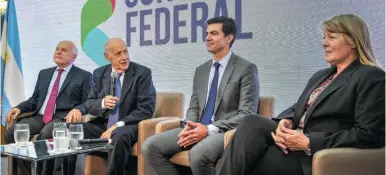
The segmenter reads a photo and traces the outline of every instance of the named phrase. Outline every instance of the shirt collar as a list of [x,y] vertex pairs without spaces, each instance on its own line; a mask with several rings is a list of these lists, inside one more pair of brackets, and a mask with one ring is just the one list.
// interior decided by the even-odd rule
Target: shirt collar
[[[64,72],[69,72],[69,71],[73,66],[73,64],[70,64],[70,65],[64,68],[63,67]],[[60,69],[58,68],[60,67],[56,67],[56,70]]]
[[[118,72],[116,70],[111,67],[112,68],[112,72]],[[123,72],[122,71],[121,76],[125,75],[125,72]]]
[[[231,55],[232,55],[232,51],[230,50],[227,55],[226,55],[218,62],[221,66],[225,68],[230,59]],[[212,58],[212,66],[213,66],[215,62],[216,62],[214,58]]]

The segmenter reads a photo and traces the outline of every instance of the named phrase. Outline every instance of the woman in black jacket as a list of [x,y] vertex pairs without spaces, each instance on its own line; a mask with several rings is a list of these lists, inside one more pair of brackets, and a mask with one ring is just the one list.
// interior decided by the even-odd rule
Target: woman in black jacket
[[216,173],[220,175],[282,175],[311,175],[312,157],[315,152],[325,149],[343,147],[368,148],[377,148],[385,145],[385,73],[377,64],[372,50],[369,31],[366,24],[360,17],[348,14],[333,17],[323,23],[324,34],[323,39],[323,44],[325,52],[325,59],[332,67],[317,71],[308,82],[297,103],[281,113],[278,117],[272,120],[256,115],[247,115],[237,128],[235,133],[224,153]]

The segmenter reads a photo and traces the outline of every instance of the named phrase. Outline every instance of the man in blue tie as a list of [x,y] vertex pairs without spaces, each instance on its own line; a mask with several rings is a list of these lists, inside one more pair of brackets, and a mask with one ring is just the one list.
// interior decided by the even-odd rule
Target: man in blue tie
[[[114,147],[109,156],[107,166],[107,175],[118,174],[127,174],[127,165],[131,162],[130,157],[132,147],[137,141],[138,131],[138,123],[143,120],[151,118],[155,110],[156,96],[156,92],[152,80],[151,70],[148,68],[137,63],[130,61],[128,50],[125,42],[118,38],[113,38],[106,41],[104,55],[111,64],[106,65],[96,69],[93,73],[94,77],[94,85],[91,89],[87,101],[85,102],[87,113],[98,117],[87,123],[83,123],[84,129],[84,138],[98,138],[111,139]],[[102,153],[94,153],[105,158],[107,157]],[[111,82],[113,76],[115,80],[113,85]],[[74,160],[70,161],[73,167]]]
[[194,175],[214,174],[215,171],[214,166],[221,156],[224,149],[224,133],[229,130],[237,127],[240,120],[247,114],[256,114],[258,109],[259,90],[258,75],[256,65],[232,53],[230,49],[235,39],[236,33],[236,26],[235,22],[232,18],[222,17],[216,17],[207,21],[207,32],[206,42],[208,51],[214,55],[212,59],[197,67],[193,81],[193,89],[189,108],[186,115],[185,125],[148,138],[142,146],[142,152],[146,163],[151,167],[148,171],[154,170],[154,173],[160,175],[166,174],[171,175],[177,175],[178,173],[175,166],[168,159],[179,152],[190,149],[189,157],[192,171]]

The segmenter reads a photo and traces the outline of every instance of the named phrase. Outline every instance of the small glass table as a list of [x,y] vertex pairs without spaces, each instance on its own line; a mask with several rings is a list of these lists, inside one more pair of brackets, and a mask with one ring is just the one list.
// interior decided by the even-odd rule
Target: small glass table
[[30,142],[25,146],[18,146],[15,144],[1,145],[0,148],[1,154],[7,156],[12,157],[12,169],[13,174],[17,174],[17,159],[25,160],[31,162],[31,174],[36,175],[37,162],[45,160],[58,158],[62,159],[61,164],[62,162],[62,174],[67,175],[68,173],[68,156],[73,155],[93,152],[98,151],[104,151],[109,150],[113,148],[113,146],[106,143],[101,144],[101,143],[83,145],[82,147],[78,147],[74,150],[69,149],[65,151],[57,152],[52,150],[52,143],[47,140],[40,140],[38,141]]

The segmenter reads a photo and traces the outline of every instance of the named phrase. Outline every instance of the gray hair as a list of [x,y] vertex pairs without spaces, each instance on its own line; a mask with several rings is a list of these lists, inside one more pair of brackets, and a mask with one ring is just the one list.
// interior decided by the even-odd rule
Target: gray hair
[[115,38],[111,38],[106,41],[104,45],[104,52],[107,53],[109,49],[110,45],[111,42],[116,41],[120,41],[124,43],[125,43],[123,40],[117,37],[113,37]]

